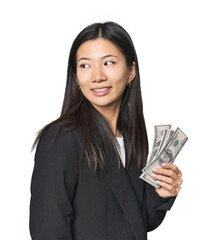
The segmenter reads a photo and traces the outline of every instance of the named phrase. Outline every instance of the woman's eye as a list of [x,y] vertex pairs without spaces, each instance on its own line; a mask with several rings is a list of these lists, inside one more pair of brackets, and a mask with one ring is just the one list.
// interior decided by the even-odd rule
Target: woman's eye
[[111,64],[107,64],[105,65],[110,65],[116,63],[112,61],[108,61],[104,63],[109,63]]
[[88,68],[84,66],[87,66],[85,65],[89,66],[87,65],[89,64],[81,64],[80,67],[83,68]]

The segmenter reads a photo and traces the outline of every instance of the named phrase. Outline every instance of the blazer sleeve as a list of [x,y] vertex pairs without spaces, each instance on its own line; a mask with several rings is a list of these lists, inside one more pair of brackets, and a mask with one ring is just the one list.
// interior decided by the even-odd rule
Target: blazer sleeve
[[29,222],[30,234],[33,240],[72,240],[71,223],[73,220],[73,212],[72,203],[78,179],[78,157],[76,149],[76,144],[75,139],[72,133],[63,134],[62,131],[56,138],[53,144],[49,148],[48,146],[58,127],[52,125],[44,132],[39,141],[36,149],[33,173],[32,174],[30,190],[31,191],[30,206],[30,217]]
[[154,187],[147,183],[145,183],[145,194],[144,198],[146,206],[145,206],[147,210],[147,230],[148,232],[153,230],[159,226],[162,222],[166,214],[167,210],[170,210],[177,196],[173,197],[164,198],[159,196],[160,195],[156,192]]

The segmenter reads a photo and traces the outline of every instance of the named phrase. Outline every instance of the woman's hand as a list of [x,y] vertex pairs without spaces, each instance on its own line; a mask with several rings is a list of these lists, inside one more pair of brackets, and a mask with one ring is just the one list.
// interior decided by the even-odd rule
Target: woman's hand
[[156,181],[160,186],[159,188],[155,188],[155,191],[162,197],[172,197],[178,195],[179,192],[181,188],[181,186],[183,182],[182,176],[182,172],[180,171],[176,165],[169,163],[164,163],[163,165],[162,163],[162,168],[153,169],[153,176],[156,180]]

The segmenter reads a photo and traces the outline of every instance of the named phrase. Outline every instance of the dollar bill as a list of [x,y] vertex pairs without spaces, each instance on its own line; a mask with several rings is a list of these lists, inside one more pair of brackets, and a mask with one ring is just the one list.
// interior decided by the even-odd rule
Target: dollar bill
[[140,176],[140,178],[147,182],[153,186],[157,188],[158,188],[161,186],[155,181],[156,180],[147,174],[143,172]]
[[[155,159],[155,158],[159,153],[160,149],[162,149],[162,147],[166,142],[170,135],[169,132],[172,133],[171,126],[171,124],[167,124],[163,125],[155,125],[154,128],[154,141],[152,151],[150,156],[147,162],[147,165]],[[160,186],[155,180],[155,179],[143,172],[140,177],[142,179],[147,182],[153,186],[157,188],[161,187]]]
[[150,176],[151,178],[152,176],[152,171],[155,167],[156,168],[162,167],[162,163],[166,162],[173,163],[174,163],[176,157],[188,139],[188,138],[183,132],[180,128],[177,128],[175,132],[172,134],[170,138],[167,142],[166,146],[162,149],[161,153],[157,156],[155,160],[154,160],[144,168],[144,172]]
[[169,129],[166,129],[162,131],[162,136],[163,134],[162,138],[161,143],[157,152],[157,153],[153,159],[154,160],[160,153],[166,145],[174,131]]
[[166,129],[169,130],[171,129],[171,125],[169,124],[165,125],[155,125],[154,128],[154,142],[151,154],[147,164],[148,164],[153,161],[156,156],[158,155],[160,147],[162,144],[163,136]]

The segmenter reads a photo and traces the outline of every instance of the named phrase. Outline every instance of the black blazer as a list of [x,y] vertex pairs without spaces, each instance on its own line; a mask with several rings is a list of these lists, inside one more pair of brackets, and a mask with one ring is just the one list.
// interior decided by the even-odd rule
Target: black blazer
[[30,234],[33,240],[139,240],[147,240],[147,232],[158,227],[165,217],[166,211],[170,209],[173,204],[176,197],[168,198],[163,198],[158,195],[153,187],[142,180],[136,170],[135,164],[131,163],[128,172],[121,164],[121,170],[118,174],[117,168],[118,166],[115,152],[107,162],[109,170],[105,176],[99,168],[95,174],[90,170],[85,159],[79,165],[78,162],[81,152],[78,140],[79,129],[67,133],[65,128],[57,137],[53,145],[49,149],[47,146],[57,129],[58,124],[52,124],[42,136],[37,146],[35,157],[35,162],[31,182],[30,217],[29,222]]

